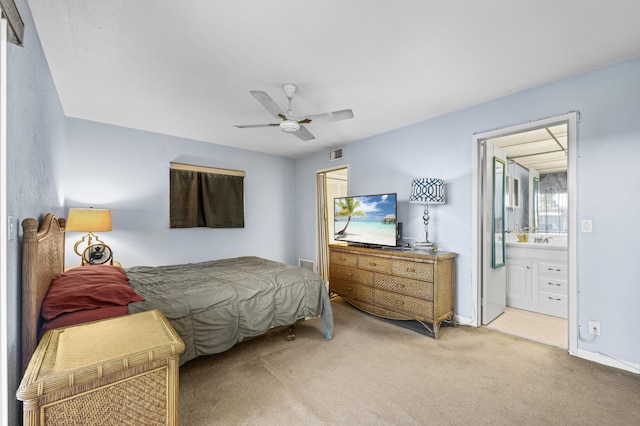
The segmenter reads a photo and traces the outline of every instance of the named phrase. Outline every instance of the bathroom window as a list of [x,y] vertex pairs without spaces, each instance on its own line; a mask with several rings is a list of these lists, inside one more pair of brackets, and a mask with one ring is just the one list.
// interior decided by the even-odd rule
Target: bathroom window
[[568,233],[568,205],[567,176],[567,172],[560,172],[541,175],[539,185],[539,199],[538,203],[539,215],[538,232],[547,233]]

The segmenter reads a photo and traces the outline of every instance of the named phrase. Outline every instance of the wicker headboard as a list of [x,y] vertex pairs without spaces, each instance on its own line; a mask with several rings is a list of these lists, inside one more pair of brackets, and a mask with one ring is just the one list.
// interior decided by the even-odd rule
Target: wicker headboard
[[22,221],[23,233],[22,292],[22,367],[24,372],[38,343],[38,335],[41,322],[40,311],[45,297],[49,289],[52,278],[64,271],[65,218],[58,218],[47,212],[38,230],[38,220],[31,218]]

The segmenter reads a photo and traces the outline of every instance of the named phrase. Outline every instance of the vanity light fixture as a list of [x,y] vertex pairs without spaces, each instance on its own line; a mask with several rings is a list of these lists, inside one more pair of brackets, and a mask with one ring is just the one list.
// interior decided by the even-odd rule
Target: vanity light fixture
[[429,215],[428,206],[436,204],[445,204],[444,180],[436,178],[417,178],[412,180],[410,197],[409,199],[410,203],[420,204],[425,206],[423,218],[425,229],[425,242],[414,243],[416,247],[433,249],[434,243],[429,241],[428,233]]

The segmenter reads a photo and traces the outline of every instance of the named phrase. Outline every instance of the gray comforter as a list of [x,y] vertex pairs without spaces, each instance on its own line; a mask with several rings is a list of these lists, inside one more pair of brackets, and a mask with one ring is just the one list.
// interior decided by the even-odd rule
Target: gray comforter
[[323,331],[327,340],[332,339],[333,325],[332,311],[324,281],[316,274],[303,269],[256,257],[241,257],[190,264],[152,267],[140,266],[125,269],[132,287],[147,300],[129,304],[129,314],[160,308],[184,341],[186,348],[180,359],[181,365],[200,355],[220,353],[230,348],[245,338],[260,335],[274,327],[290,325],[302,318],[322,317]]

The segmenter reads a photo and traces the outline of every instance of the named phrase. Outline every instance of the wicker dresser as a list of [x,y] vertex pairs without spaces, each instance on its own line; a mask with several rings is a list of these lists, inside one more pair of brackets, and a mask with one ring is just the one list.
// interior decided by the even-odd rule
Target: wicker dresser
[[184,344],[162,313],[156,310],[69,327],[50,330],[44,334],[29,364],[17,393],[17,398],[24,402],[24,425],[178,425],[178,376],[179,356],[184,349]]
[[455,254],[392,250],[383,250],[341,245],[330,245],[330,291],[340,295],[351,304],[364,311],[385,318],[397,320],[418,320],[437,337],[442,321],[449,320],[455,326],[454,304]]

